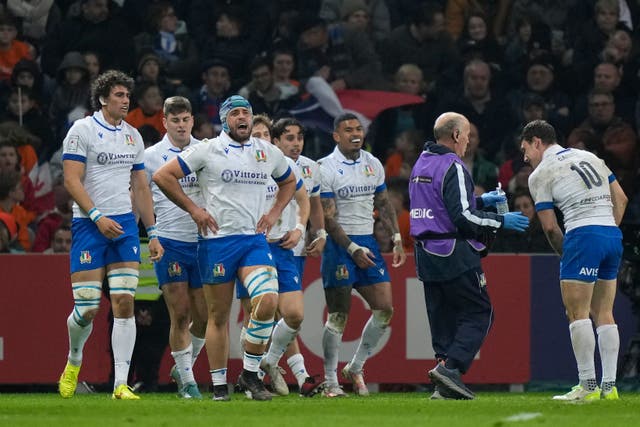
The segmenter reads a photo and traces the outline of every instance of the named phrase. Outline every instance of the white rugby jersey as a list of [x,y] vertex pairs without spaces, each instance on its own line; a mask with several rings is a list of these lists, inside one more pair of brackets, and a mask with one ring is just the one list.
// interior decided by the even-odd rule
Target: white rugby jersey
[[[63,142],[63,160],[73,160],[83,162],[85,166],[84,187],[97,209],[104,215],[119,215],[131,212],[132,208],[129,190],[130,186],[130,177],[132,170],[144,170],[144,145],[142,137],[136,129],[124,121],[118,126],[113,126],[106,121],[101,111],[96,111],[93,115],[78,120],[74,122]],[[76,218],[85,218],[89,216],[74,202],[72,215]]]
[[373,235],[373,223],[374,194],[386,189],[384,171],[381,162],[371,154],[363,150],[360,151],[360,157],[354,161],[346,158],[336,146],[333,152],[324,158],[319,160],[321,180],[321,198],[335,198],[337,212],[336,219],[347,235]]
[[[320,187],[321,183],[320,180],[319,165],[313,160],[307,157],[300,155],[296,161],[296,165],[299,167],[305,187],[306,187],[309,197],[320,197]],[[305,232],[297,245],[293,249],[295,256],[300,256],[304,254],[306,244],[305,240],[306,234]],[[293,199],[293,203],[297,206],[295,199]]]
[[205,139],[199,144],[184,151],[177,156],[185,175],[196,173],[206,209],[217,222],[219,229],[216,234],[209,233],[203,238],[217,238],[231,235],[256,234],[257,223],[265,211],[267,187],[272,176],[277,182],[286,179],[292,171],[280,149],[268,142],[252,137],[243,145],[232,139],[223,131],[219,137],[209,140]]
[[[295,229],[297,222],[297,206],[294,196],[283,210],[280,217],[271,229],[267,237],[270,240],[280,239],[289,231]],[[267,188],[266,203],[266,208],[265,212],[266,214],[275,201],[275,198],[279,187],[272,177],[270,183]],[[296,191],[303,186],[303,183],[300,172],[297,165],[293,161],[293,160],[285,156],[285,159],[294,173],[295,175],[296,187]]]
[[[189,213],[180,208],[167,198],[157,185],[151,179],[152,175],[163,165],[176,157],[183,151],[171,143],[166,133],[162,140],[145,150],[145,166],[151,189],[156,217],[156,224],[158,235],[162,237],[185,242],[197,242],[197,225],[192,219]],[[180,179],[180,185],[187,196],[198,206],[204,206],[204,201],[201,195],[196,174],[193,173]],[[191,136],[190,142],[184,149],[197,145],[199,141]]]
[[603,161],[593,154],[587,151],[576,149],[566,149],[557,144],[550,147],[545,151],[541,162],[528,179],[529,188],[535,202],[535,207],[537,211],[558,207],[564,216],[564,225],[567,232],[578,227],[593,225],[615,226],[609,184],[616,178]]

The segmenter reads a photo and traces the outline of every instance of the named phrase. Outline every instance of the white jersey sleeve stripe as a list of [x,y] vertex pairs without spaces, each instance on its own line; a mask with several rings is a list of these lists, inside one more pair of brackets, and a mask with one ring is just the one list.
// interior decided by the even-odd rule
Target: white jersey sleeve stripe
[[500,221],[495,220],[490,218],[481,218],[475,215],[473,215],[469,209],[470,207],[467,197],[467,193],[465,183],[465,178],[463,169],[461,165],[457,163],[453,163],[455,164],[459,187],[460,195],[460,200],[462,208],[462,214],[468,221],[481,226],[490,226],[498,229],[501,225]]

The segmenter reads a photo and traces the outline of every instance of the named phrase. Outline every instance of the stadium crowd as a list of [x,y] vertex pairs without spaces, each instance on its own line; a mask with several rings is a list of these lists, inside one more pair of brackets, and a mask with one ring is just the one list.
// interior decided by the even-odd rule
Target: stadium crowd
[[[420,96],[425,102],[384,110],[371,121],[366,138],[367,147],[383,161],[407,250],[412,250],[408,230],[406,180],[423,142],[431,137],[434,118],[444,111],[456,111],[468,117],[472,125],[471,141],[465,159],[480,193],[501,183],[511,202],[528,199],[527,178],[532,169],[522,161],[516,136],[530,119],[546,119],[558,130],[560,142],[592,151],[605,159],[631,200],[625,223],[636,223],[639,159],[637,146],[639,69],[638,26],[640,7],[634,0],[538,1],[517,0],[483,1],[444,0],[424,3],[398,0],[318,0],[309,2],[237,0],[217,3],[203,0],[147,1],[70,0],[30,2],[3,1],[0,16],[0,98],[5,109],[0,113],[1,208],[8,232],[3,232],[2,251],[42,252],[50,248],[57,229],[67,227],[70,219],[69,198],[61,184],[61,142],[73,121],[90,114],[89,95],[91,82],[101,71],[117,68],[135,77],[136,85],[127,122],[138,128],[149,145],[160,140],[165,131],[162,125],[162,100],[175,94],[189,98],[194,108],[196,138],[214,137],[222,129],[218,112],[222,100],[237,93],[249,99],[255,114],[264,113],[275,119],[293,115],[307,127],[305,153],[316,160],[332,150],[330,131],[317,122],[322,120],[299,112],[318,94],[308,92],[310,78],[319,76],[339,95],[344,89],[397,91]],[[531,208],[523,207],[533,222],[524,240],[503,232],[494,249],[513,252],[550,252]]]

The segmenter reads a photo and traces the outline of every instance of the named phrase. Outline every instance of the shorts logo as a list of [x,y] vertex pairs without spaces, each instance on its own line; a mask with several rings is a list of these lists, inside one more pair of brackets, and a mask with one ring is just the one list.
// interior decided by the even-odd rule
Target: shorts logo
[[182,269],[179,263],[177,262],[171,262],[168,267],[168,273],[170,277],[174,277],[179,276],[182,274]]
[[365,177],[366,176],[375,176],[375,174],[374,170],[370,165],[366,165],[364,168]]
[[90,252],[91,251],[81,251],[80,258],[80,263],[83,264],[89,264],[92,262],[92,258]]
[[599,268],[598,267],[590,268],[585,267],[581,267],[579,274],[581,275],[592,276],[597,276]]
[[135,142],[133,138],[130,134],[125,134],[125,142],[127,145],[131,145],[134,146],[135,144]]
[[97,155],[97,162],[101,165],[102,165],[106,164],[108,160],[108,156],[107,153],[103,152],[102,152]]
[[311,168],[308,166],[303,166],[301,170],[304,179],[305,178],[311,178],[312,176]]
[[336,273],[336,279],[339,280],[344,280],[349,278],[349,272],[345,264],[342,264],[337,266]]
[[267,158],[265,152],[262,150],[256,150],[255,157],[256,157],[256,161],[261,162],[266,162],[267,160]]
[[216,277],[221,277],[225,275],[225,271],[224,266],[223,264],[215,264],[213,270],[213,276]]

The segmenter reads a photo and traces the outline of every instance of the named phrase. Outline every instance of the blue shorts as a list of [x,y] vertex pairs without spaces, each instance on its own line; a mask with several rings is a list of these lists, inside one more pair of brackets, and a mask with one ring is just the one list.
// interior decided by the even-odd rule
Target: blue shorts
[[170,283],[187,282],[190,288],[202,288],[202,284],[198,268],[197,257],[197,242],[186,242],[160,237],[159,240],[164,249],[164,255],[160,261],[153,264],[160,288],[164,285]]
[[[301,281],[298,271],[295,258],[291,249],[284,249],[277,243],[268,243],[270,249],[275,263],[278,279],[278,293],[284,293],[302,290]],[[236,297],[239,299],[249,298],[249,295],[244,285],[238,279],[236,282]]]
[[327,238],[327,242],[322,256],[321,269],[324,288],[348,286],[365,286],[383,282],[390,282],[390,278],[388,272],[385,262],[381,254],[377,243],[373,235],[353,235],[348,237],[355,243],[367,248],[373,253],[376,266],[365,269],[359,268],[345,249],[340,246],[331,238]]
[[302,280],[304,276],[304,270],[305,266],[306,256],[294,256],[294,259],[297,267],[298,273],[299,278]]
[[135,217],[132,213],[110,216],[108,217],[117,222],[122,226],[125,233],[114,239],[107,239],[90,218],[73,218],[72,223],[72,243],[70,253],[70,273],[97,269],[117,262],[140,262],[140,248],[139,231]]
[[598,279],[611,280],[616,278],[620,264],[623,250],[622,245],[622,233],[618,227],[608,226],[586,226],[573,229],[565,235],[563,243],[563,253],[560,264],[560,280],[574,280],[586,282],[594,282]]
[[198,263],[202,284],[218,284],[233,281],[237,275],[237,271],[240,267],[257,266],[262,265],[275,267],[265,236],[261,234],[254,235],[236,235],[210,239],[201,239],[198,243]]

